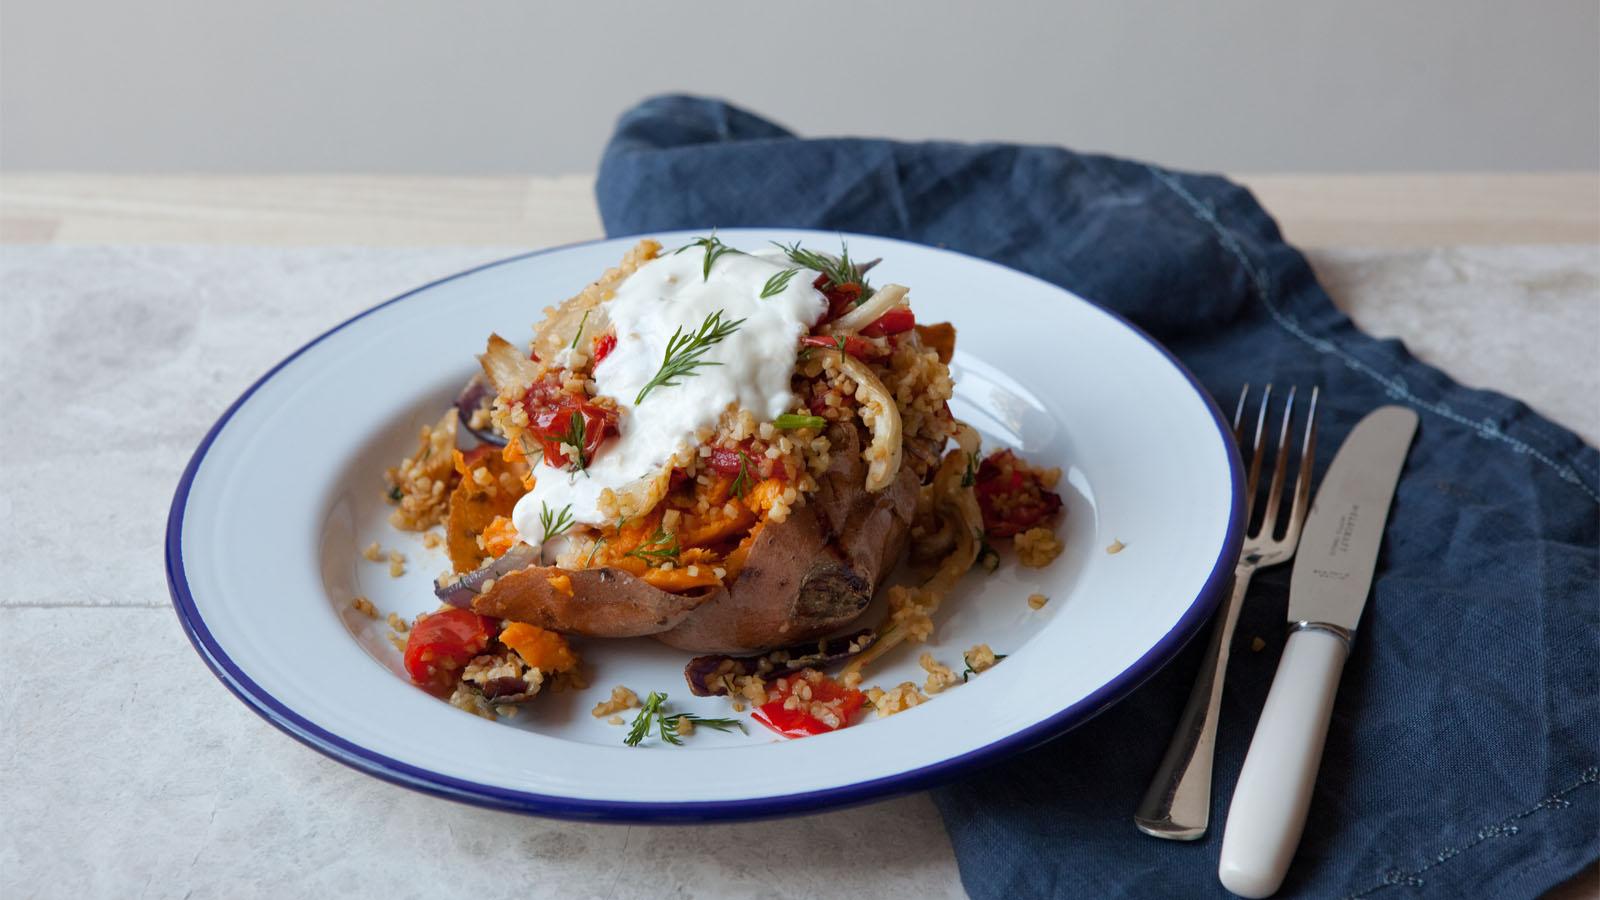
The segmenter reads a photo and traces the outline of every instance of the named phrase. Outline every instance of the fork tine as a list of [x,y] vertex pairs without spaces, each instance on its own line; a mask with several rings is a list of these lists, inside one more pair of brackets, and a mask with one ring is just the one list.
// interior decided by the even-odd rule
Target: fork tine
[[1256,502],[1256,496],[1258,487],[1266,420],[1272,392],[1272,384],[1268,383],[1264,387],[1257,418],[1252,446],[1245,491],[1247,501],[1253,510]]
[[1275,526],[1281,507],[1282,490],[1285,482],[1290,452],[1289,437],[1289,428],[1293,418],[1297,387],[1291,386],[1282,416],[1280,432],[1269,490],[1259,534],[1265,539],[1270,540],[1275,539]]
[[1238,399],[1232,421],[1232,426],[1236,440],[1242,448],[1243,442],[1243,435],[1240,430],[1243,414],[1250,389],[1249,383],[1244,383]]
[[1319,389],[1314,385],[1309,402],[1306,426],[1300,452],[1301,457],[1290,517],[1285,539],[1290,550],[1296,549],[1298,540],[1309,506],[1315,450],[1317,409]]

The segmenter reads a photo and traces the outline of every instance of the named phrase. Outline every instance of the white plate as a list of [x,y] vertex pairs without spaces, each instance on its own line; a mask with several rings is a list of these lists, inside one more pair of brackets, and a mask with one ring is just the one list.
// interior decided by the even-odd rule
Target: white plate
[[[997,574],[972,573],[943,605],[934,641],[890,654],[868,683],[923,681],[915,657],[924,650],[960,671],[962,651],[981,642],[1010,657],[991,671],[902,714],[798,741],[779,740],[753,721],[748,735],[699,731],[682,746],[623,746],[624,730],[588,713],[613,685],[669,692],[674,709],[729,716],[725,698],[691,698],[680,672],[687,655],[647,640],[583,642],[593,685],[585,691],[541,695],[515,718],[497,724],[463,713],[405,681],[386,628],[349,608],[356,594],[407,617],[435,607],[429,579],[448,567],[445,555],[388,526],[380,472],[412,450],[419,426],[435,419],[472,371],[488,331],[525,337],[544,306],[564,299],[617,261],[633,240],[610,240],[530,254],[456,275],[391,300],[328,331],[269,372],[230,407],[201,443],[177,487],[168,525],[167,566],[175,605],[192,642],[219,678],[252,709],[306,744],[369,774],[452,799],[551,816],[641,821],[747,818],[807,811],[920,788],[1062,733],[1122,697],[1169,660],[1207,619],[1236,559],[1242,526],[1238,458],[1216,406],[1167,352],[1127,323],[1044,281],[960,254],[882,238],[847,236],[856,258],[883,257],[874,280],[909,285],[920,321],[952,320],[959,330],[954,413],[984,433],[986,449],[1012,445],[1037,463],[1063,467],[1066,551],[1047,570],[1022,569],[1009,557]],[[732,229],[720,235],[735,247],[799,239],[822,249],[837,243],[836,234]],[[397,580],[359,554],[371,540],[407,553],[408,572]],[[1034,591],[1051,598],[1039,612],[1025,602]],[[1114,556],[1104,549],[1119,539],[1127,548]],[[669,248],[691,235],[665,234]]]

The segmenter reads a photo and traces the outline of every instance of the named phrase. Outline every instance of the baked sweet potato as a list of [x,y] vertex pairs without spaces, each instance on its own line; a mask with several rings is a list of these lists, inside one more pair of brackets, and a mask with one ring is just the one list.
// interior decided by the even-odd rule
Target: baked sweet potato
[[742,567],[727,586],[696,594],[677,594],[659,590],[624,570],[609,567],[568,572],[554,567],[531,567],[502,577],[471,603],[474,611],[573,634],[606,637],[653,636],[674,647],[700,653],[748,653],[818,637],[848,625],[865,610],[883,576],[897,563],[905,548],[920,486],[913,472],[904,467],[889,487],[876,493],[865,490],[866,465],[861,458],[861,439],[854,425],[830,428],[834,449],[816,495],[781,522],[767,522],[754,539]]

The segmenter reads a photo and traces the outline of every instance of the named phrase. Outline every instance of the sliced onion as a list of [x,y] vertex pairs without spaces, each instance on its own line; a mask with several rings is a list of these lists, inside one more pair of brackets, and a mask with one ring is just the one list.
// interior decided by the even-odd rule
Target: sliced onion
[[888,284],[879,289],[863,303],[832,322],[830,326],[830,334],[852,334],[874,322],[891,309],[899,305],[909,292],[908,288],[897,284]]
[[474,375],[462,389],[455,402],[460,424],[482,443],[505,447],[507,439],[492,427],[484,428],[474,428],[471,424],[475,414],[480,409],[487,408],[492,401],[494,394],[481,373]]
[[872,420],[868,425],[872,432],[872,441],[863,453],[863,458],[869,465],[864,487],[870,492],[880,491],[893,483],[899,471],[902,455],[902,427],[899,412],[892,396],[873,371],[864,363],[852,356],[841,353],[839,363],[842,372],[858,384],[856,397],[864,410],[871,408]]
[[[710,655],[695,657],[684,667],[685,680],[695,696],[713,696],[727,693],[721,679],[761,674],[765,677],[777,677],[800,669],[819,667],[848,659],[867,650],[877,638],[873,629],[864,629],[847,635],[794,645],[764,654],[748,656]],[[769,663],[766,672],[762,671],[762,662]]]
[[491,560],[472,571],[435,586],[435,594],[441,601],[460,608],[471,609],[473,601],[482,593],[481,587],[484,583],[530,566],[539,565],[541,560],[540,551],[526,543],[519,543],[501,556]]

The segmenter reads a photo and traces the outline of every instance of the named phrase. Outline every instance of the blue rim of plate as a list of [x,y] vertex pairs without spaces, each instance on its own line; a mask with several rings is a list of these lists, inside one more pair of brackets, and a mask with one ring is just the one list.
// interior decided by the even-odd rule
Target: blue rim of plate
[[[860,804],[933,786],[1048,741],[1080,725],[1131,693],[1168,663],[1208,621],[1228,583],[1243,542],[1243,469],[1231,428],[1201,382],[1161,343],[1120,315],[1090,303],[1095,310],[1115,320],[1155,348],[1184,377],[1211,414],[1227,453],[1233,491],[1227,534],[1215,564],[1194,601],[1170,631],[1124,671],[1087,696],[1041,721],[966,753],[915,769],[867,781],[819,790],[739,800],[671,802],[638,802],[582,799],[519,791],[448,776],[371,751],[309,722],[260,687],[227,656],[208,629],[190,591],[182,559],[183,517],[194,477],[218,435],[241,406],[276,373],[323,340],[376,311],[480,271],[542,255],[629,237],[625,235],[550,247],[479,265],[424,284],[355,315],[306,343],[262,375],[233,402],[204,436],[181,475],[169,512],[165,545],[167,580],[176,613],[189,640],[214,675],[249,708],[291,737],[335,760],[374,777],[433,796],[488,808],[569,820],[653,824],[751,820],[801,814]],[[961,256],[990,265],[1000,264],[964,253],[885,236],[860,235]],[[741,229],[816,233],[811,229],[741,225]],[[1081,300],[1051,282],[1020,272],[1024,276]]]

